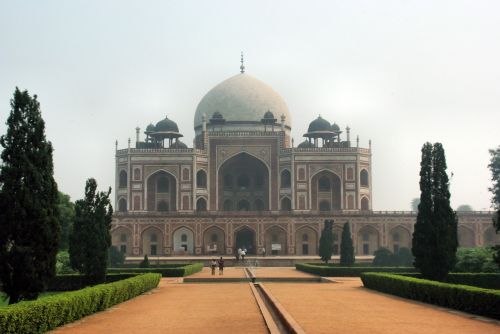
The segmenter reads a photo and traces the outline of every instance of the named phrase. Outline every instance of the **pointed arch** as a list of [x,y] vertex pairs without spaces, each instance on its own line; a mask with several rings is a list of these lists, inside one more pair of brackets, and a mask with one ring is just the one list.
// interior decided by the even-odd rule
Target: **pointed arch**
[[195,233],[189,226],[183,225],[178,227],[172,232],[173,250],[175,255],[194,255],[194,237]]
[[177,193],[178,185],[178,181],[175,175],[164,169],[158,169],[148,175],[145,179],[145,202],[148,211],[177,211],[178,203]]
[[143,255],[154,256],[159,256],[163,254],[163,244],[164,236],[162,230],[156,226],[147,226],[141,233],[141,247]]
[[[313,228],[309,226],[304,226],[296,230],[295,235],[295,251],[296,255],[318,255],[318,232]],[[305,239],[304,236],[308,236]]]
[[[310,187],[310,191],[309,195],[310,197],[311,209],[325,211],[336,210],[340,210],[343,208],[342,191],[342,178],[335,172],[327,168],[323,168],[313,174],[309,179]],[[328,205],[324,203],[329,203]]]

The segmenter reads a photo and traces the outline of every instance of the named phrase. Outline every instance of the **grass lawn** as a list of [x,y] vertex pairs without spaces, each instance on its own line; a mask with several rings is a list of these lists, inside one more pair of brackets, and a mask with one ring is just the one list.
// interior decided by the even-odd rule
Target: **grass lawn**
[[[0,292],[0,307],[3,307],[8,305],[8,298],[6,294],[2,292]],[[49,292],[42,293],[39,297],[40,298],[44,298],[44,297],[53,295],[63,293],[58,291],[52,292],[49,291]]]

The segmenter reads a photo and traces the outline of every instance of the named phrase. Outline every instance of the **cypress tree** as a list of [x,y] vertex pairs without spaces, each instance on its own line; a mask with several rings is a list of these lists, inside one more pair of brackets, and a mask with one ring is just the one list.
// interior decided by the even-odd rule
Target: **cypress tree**
[[333,236],[332,232],[334,220],[324,220],[324,228],[321,234],[319,244],[319,253],[321,260],[327,263],[331,258],[333,251]]
[[341,240],[340,263],[341,265],[345,265],[349,266],[355,263],[354,250],[353,241],[351,235],[350,227],[349,222],[346,222],[343,227],[342,235]]
[[425,143],[422,148],[421,166],[420,175],[420,189],[421,193],[420,198],[420,202],[418,205],[418,212],[416,222],[414,226],[414,231],[412,239],[412,252],[415,258],[414,263],[415,267],[423,273],[428,272],[428,268],[432,268],[433,255],[433,251],[431,246],[435,244],[432,233],[432,144],[428,143]]
[[431,278],[441,280],[445,278],[448,272],[452,270],[456,262],[456,253],[458,245],[457,226],[457,217],[450,204],[449,180],[446,171],[447,167],[444,150],[441,143],[435,143],[433,149],[433,199],[434,203],[433,212],[433,218],[434,232],[436,236],[435,255],[432,272],[427,275]]
[[0,278],[2,289],[9,297],[10,304],[23,300],[34,300],[46,287],[48,282],[55,274],[56,257],[60,230],[58,222],[58,210],[57,206],[58,194],[57,185],[53,177],[52,145],[45,138],[45,125],[41,115],[39,103],[35,94],[32,98],[26,90],[22,92],[16,87],[11,104],[11,112],[7,122],[7,133],[0,138],[0,143],[3,148],[1,155],[3,162],[0,172]]
[[[497,234],[500,233],[500,146],[493,150],[488,150],[491,156],[490,163],[488,166],[491,172],[492,178],[492,187],[488,188],[493,195],[491,202],[493,207],[495,211],[493,217],[493,225]],[[494,257],[495,262],[500,266],[500,245],[496,245],[492,247],[495,252]]]
[[110,230],[113,210],[109,198],[111,192],[111,188],[106,192],[97,192],[97,182],[92,178],[86,181],[85,194],[85,198],[75,202],[75,218],[69,246],[70,260],[72,268],[85,275],[88,283],[93,284],[101,283],[105,281],[108,256],[108,250],[111,245],[111,239]]
[[412,244],[412,252],[415,257],[414,266],[420,270],[423,276],[430,279],[442,280],[453,267],[456,260],[456,250],[458,245],[457,234],[457,221],[455,213],[451,208],[450,204],[449,181],[446,172],[446,164],[444,150],[440,142],[433,145],[427,142],[422,149],[422,155],[420,177],[420,187],[421,193],[417,219],[414,229]]

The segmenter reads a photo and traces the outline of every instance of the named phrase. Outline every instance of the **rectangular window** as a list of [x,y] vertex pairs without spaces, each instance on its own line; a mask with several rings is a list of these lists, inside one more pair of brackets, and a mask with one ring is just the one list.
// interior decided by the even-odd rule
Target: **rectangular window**
[[393,247],[393,253],[395,254],[399,252],[399,246],[398,244],[394,244]]
[[308,244],[303,244],[302,247],[302,254],[304,255],[308,255],[309,251],[308,253]]
[[121,252],[125,254],[126,254],[126,250],[127,246],[123,244],[121,245],[120,246],[120,252]]
[[339,253],[339,246],[338,244],[334,244],[333,247],[333,255],[338,255]]
[[371,254],[369,252],[369,244],[365,244],[367,243],[363,244],[363,255],[367,255]]
[[150,254],[153,255],[157,255],[157,245],[151,245]]

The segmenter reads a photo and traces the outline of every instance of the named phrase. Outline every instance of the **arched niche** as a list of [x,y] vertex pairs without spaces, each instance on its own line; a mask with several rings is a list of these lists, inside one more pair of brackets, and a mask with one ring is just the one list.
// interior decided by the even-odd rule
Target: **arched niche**
[[280,178],[280,182],[281,188],[290,188],[291,186],[291,174],[289,170],[285,169],[281,172]]
[[174,231],[173,235],[173,239],[174,255],[194,255],[194,236],[193,231],[185,227],[181,227]]
[[246,249],[246,255],[254,255],[257,253],[256,244],[256,234],[254,230],[250,228],[245,226],[245,227],[239,229],[234,232],[235,239],[235,247],[236,251],[239,249]]
[[372,255],[380,247],[380,243],[379,232],[374,228],[370,226],[364,226],[358,231],[357,236],[357,255]]
[[119,188],[127,188],[128,182],[127,176],[127,172],[125,170],[121,170],[119,174]]
[[149,211],[176,211],[176,180],[174,176],[166,171],[160,170],[149,176],[147,180],[147,207]]
[[466,227],[462,226],[458,226],[457,230],[458,240],[459,247],[468,248],[472,248],[476,246],[475,241],[475,236],[474,232],[470,229]]
[[205,171],[203,170],[199,170],[196,175],[196,178],[197,188],[207,188],[207,176]]
[[112,245],[122,252],[126,255],[132,255],[132,247],[133,243],[132,234],[129,228],[121,226],[111,231]]
[[291,211],[292,209],[292,205],[290,198],[286,197],[283,197],[281,201],[281,210],[284,211]]
[[207,211],[207,200],[206,202],[205,198],[201,197],[202,198],[198,198],[198,200],[196,202],[196,211],[200,212],[205,211]]
[[215,226],[211,226],[204,231],[203,238],[203,250],[204,254],[211,255],[225,255],[225,235],[224,231],[220,228]]
[[360,183],[361,187],[369,187],[369,175],[367,170],[366,169],[362,169],[360,172]]
[[[246,153],[240,153],[230,158],[222,164],[218,171],[218,200],[219,210],[224,210],[224,202],[229,199],[233,201],[236,210],[252,210],[250,203],[254,203],[259,198],[263,203],[262,211],[269,211],[269,194],[270,186],[269,171],[267,166],[262,161],[251,155]],[[248,207],[239,205],[243,199],[249,203]]]
[[340,210],[341,208],[341,178],[332,172],[327,170],[324,170],[314,175],[311,180],[311,189],[312,209],[321,211]]
[[309,227],[303,227],[295,232],[295,247],[296,255],[302,255],[300,256],[311,255],[317,255],[318,251],[317,252],[318,243],[317,234],[315,230]]
[[157,228],[153,227],[149,227],[143,231],[141,235],[142,245],[142,254],[150,256],[161,256],[163,253],[163,235],[162,231]]
[[121,212],[126,212],[127,210],[127,200],[123,197],[119,199],[118,204],[118,211]]
[[264,238],[264,242],[267,254],[274,255],[287,255],[287,232],[280,227],[276,226],[272,226],[265,231]]
[[411,233],[405,228],[401,226],[396,226],[389,231],[388,242],[389,248],[393,253],[397,253],[400,248],[407,248],[411,249],[412,244]]

